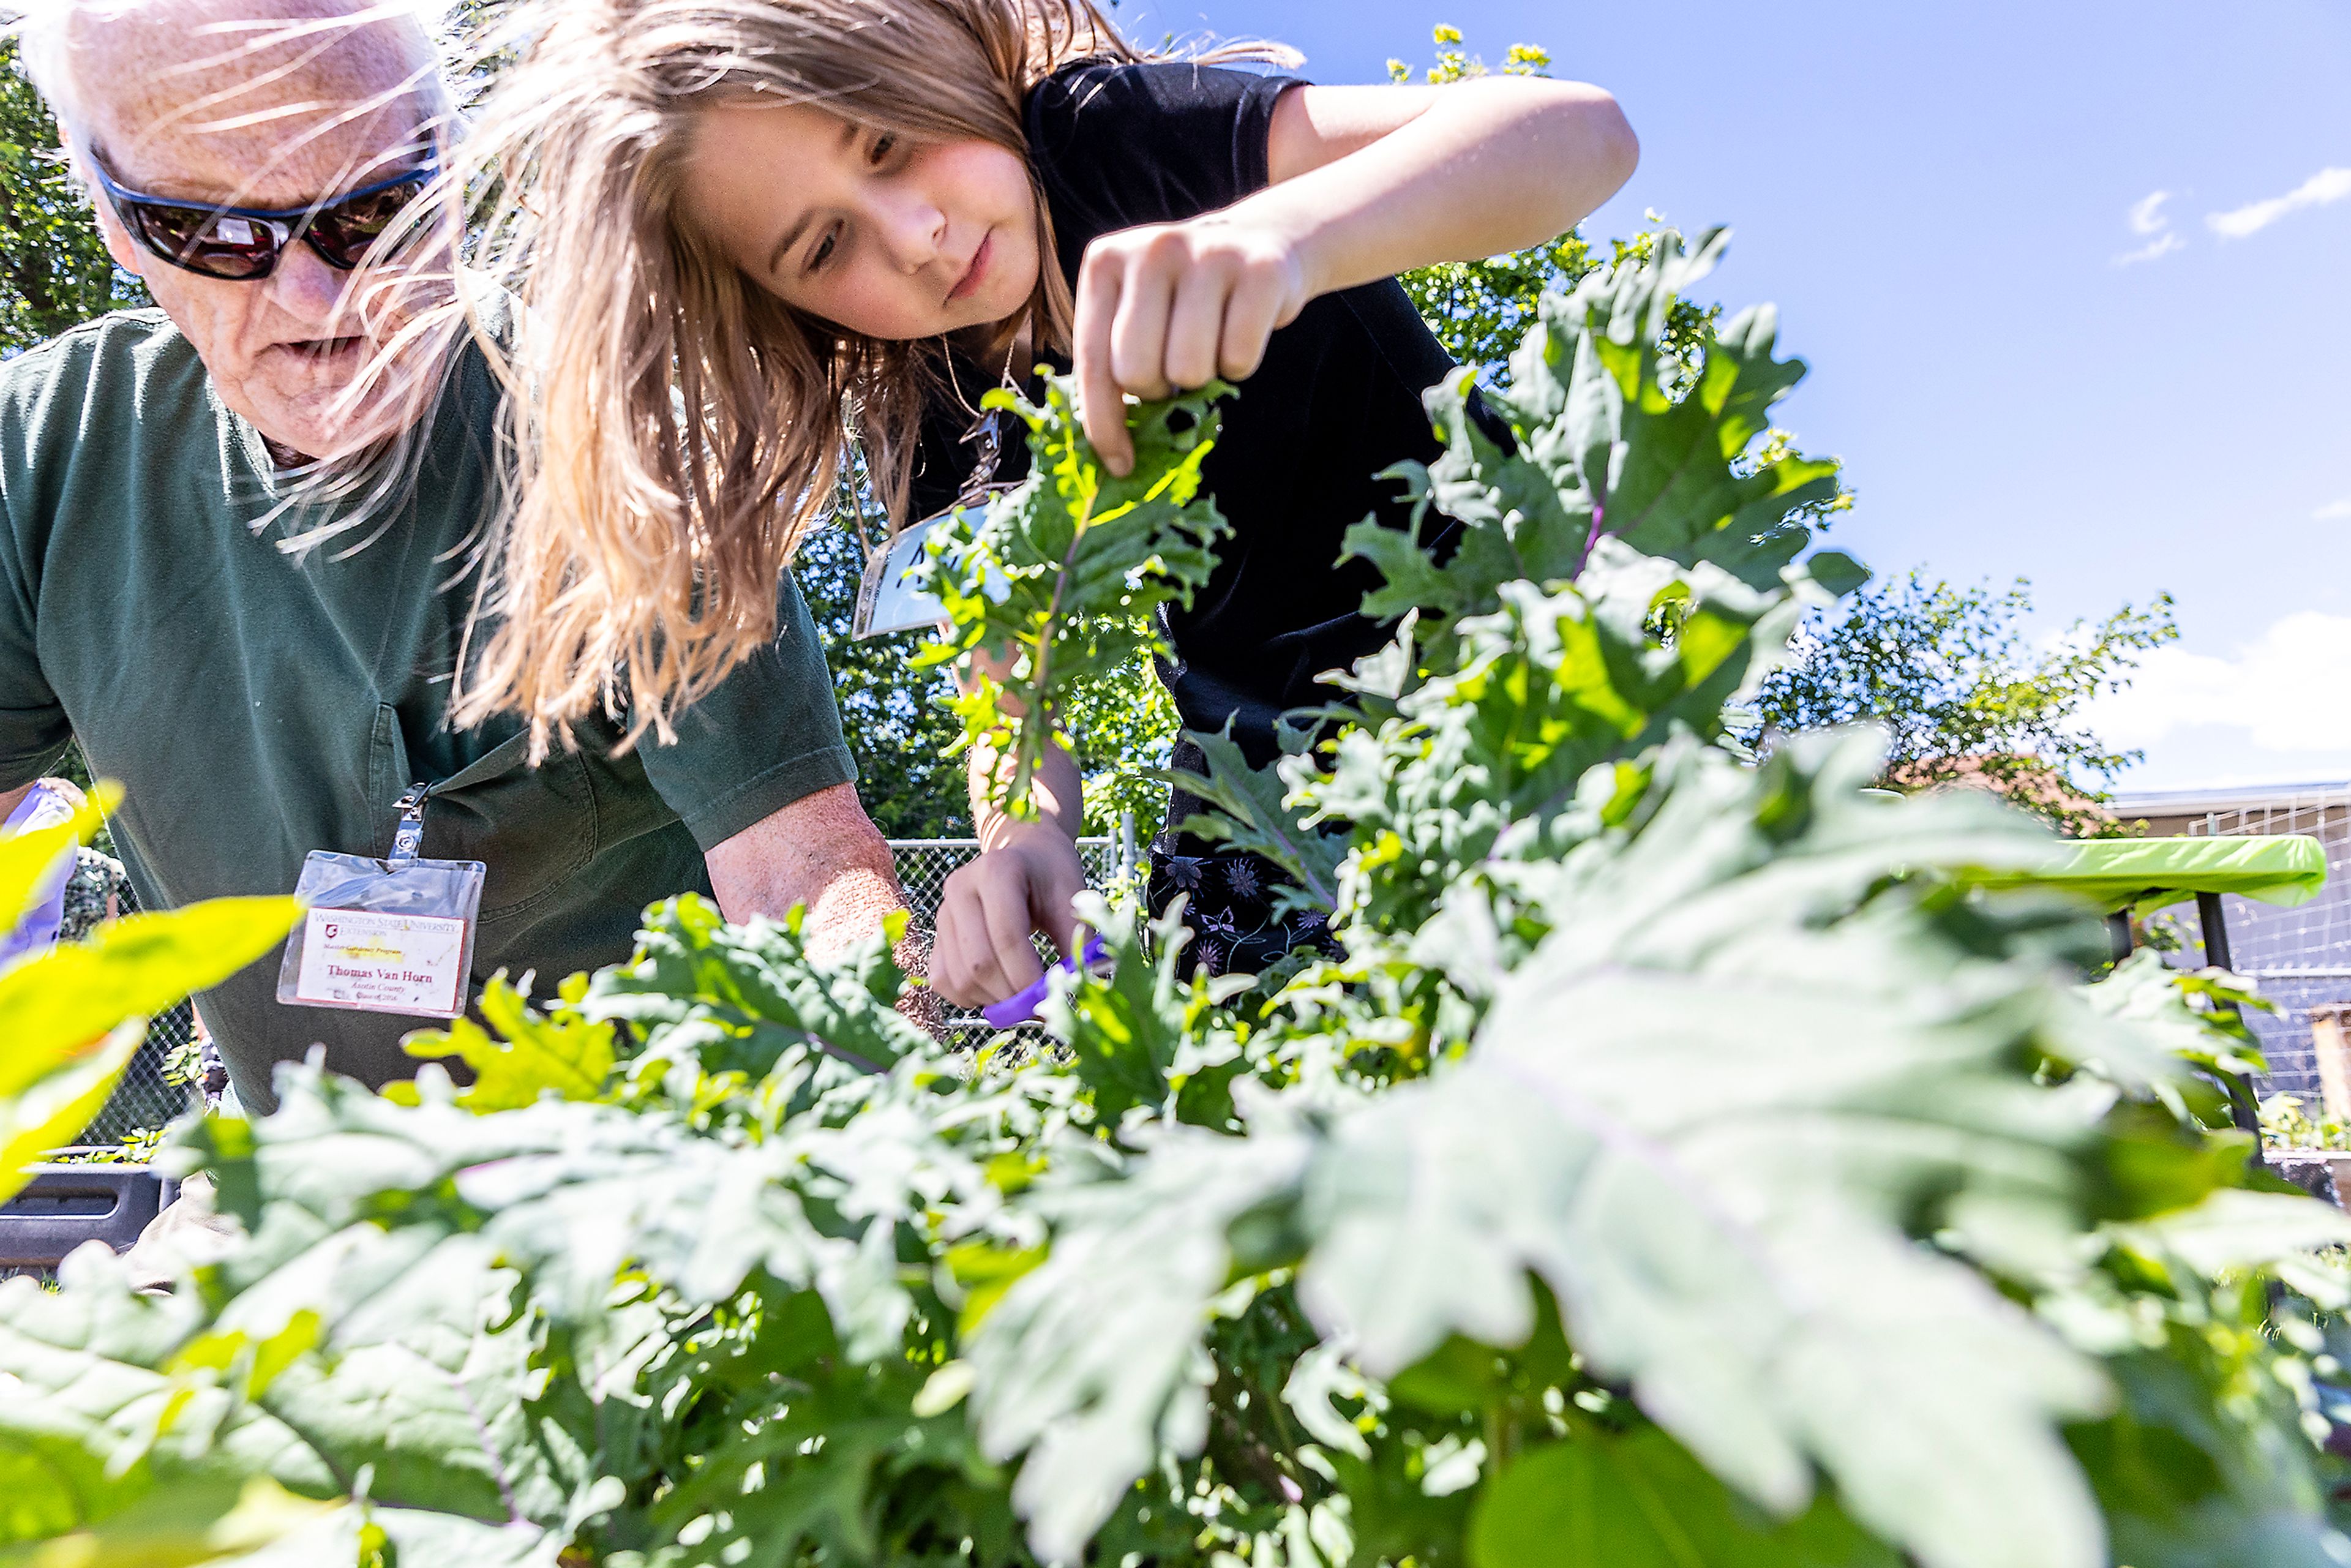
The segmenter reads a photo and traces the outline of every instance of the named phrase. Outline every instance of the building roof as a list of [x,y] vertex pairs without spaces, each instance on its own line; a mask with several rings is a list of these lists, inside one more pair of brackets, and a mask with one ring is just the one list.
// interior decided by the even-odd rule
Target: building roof
[[2113,797],[2109,809],[2121,818],[2191,816],[2210,812],[2260,809],[2284,805],[2298,799],[2351,793],[2351,782],[2337,780],[2224,787],[2196,789],[2147,791],[2119,791]]

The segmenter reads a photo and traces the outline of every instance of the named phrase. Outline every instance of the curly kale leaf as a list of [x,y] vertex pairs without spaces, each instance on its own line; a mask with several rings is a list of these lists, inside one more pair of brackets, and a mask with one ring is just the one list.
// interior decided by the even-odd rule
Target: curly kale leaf
[[[1710,336],[1693,382],[1684,387],[1685,358],[1668,340],[1677,297],[1710,271],[1727,244],[1727,230],[1704,233],[1690,252],[1672,230],[1583,281],[1572,295],[1543,299],[1540,322],[1513,357],[1510,392],[1478,393],[1510,426],[1516,450],[1504,450],[1471,415],[1472,377],[1461,371],[1427,393],[1428,407],[1447,448],[1433,464],[1398,466],[1416,502],[1413,531],[1400,532],[1367,519],[1348,531],[1348,554],[1372,559],[1388,581],[1364,600],[1364,614],[1386,619],[1416,608],[1432,667],[1449,664],[1449,629],[1462,618],[1492,612],[1503,582],[1561,583],[1580,576],[1602,538],[1615,538],[1643,553],[1685,566],[1713,563],[1757,590],[1771,590],[1811,538],[1804,517],[1836,495],[1836,464],[1771,447],[1749,460],[1771,408],[1806,372],[1801,361],[1773,359],[1777,313],[1768,305],[1745,311]],[[1464,525],[1449,557],[1440,564],[1423,544],[1432,509]],[[1813,575],[1834,592],[1858,583],[1850,561],[1824,551]]]
[[[1329,827],[1343,959],[1262,986],[1179,978],[1174,919],[1143,940],[1091,902],[1118,967],[1062,981],[1047,1014],[1068,1051],[958,1062],[903,1023],[883,937],[842,965],[813,962],[792,922],[730,926],[694,898],[653,912],[635,958],[538,1006],[496,994],[469,1094],[430,1068],[403,1103],[307,1065],[285,1070],[276,1115],[210,1117],[178,1138],[246,1235],[157,1302],[99,1248],[69,1259],[57,1291],[0,1285],[0,1542],[94,1536],[192,1491],[210,1508],[248,1478],[333,1504],[334,1544],[290,1561],[352,1561],[361,1534],[404,1561],[689,1564],[1419,1562],[1531,1568],[1571,1551],[1613,1563],[2023,1568],[2341,1562],[2331,1364],[2351,1359],[2349,1219],[2253,1172],[2200,1072],[2243,1049],[2150,965],[2081,988],[2102,949],[2095,916],[2051,894],[1988,885],[2050,855],[2046,834],[1983,796],[1885,798],[1871,735],[1799,736],[1758,762],[1719,744],[1722,710],[1770,660],[1837,559],[1792,567],[1805,476],[1740,453],[1791,369],[1754,356],[1759,318],[1663,385],[1648,359],[1674,293],[1711,256],[1662,246],[1546,312],[1514,392],[1520,466],[1460,498],[1468,535],[1390,658],[1361,676],[1329,763],[1209,790],[1270,849]],[[1030,721],[1050,716],[1069,612],[1111,620],[1177,580],[1155,576],[1152,529],[1188,541],[1202,427],[1165,431],[1156,497],[1089,476],[1065,396],[1047,412],[1031,500],[968,531],[959,637],[1023,645]]]
[[1006,810],[1031,816],[1030,784],[1065,695],[1079,682],[1134,667],[1140,654],[1165,648],[1156,613],[1168,603],[1187,607],[1215,567],[1214,544],[1230,529],[1201,486],[1200,465],[1214,444],[1218,423],[1216,403],[1234,390],[1222,382],[1129,411],[1135,465],[1123,479],[1105,470],[1075,417],[1072,382],[1049,376],[1041,408],[1003,390],[987,393],[983,405],[1009,410],[1027,423],[1033,471],[1023,484],[978,510],[961,510],[929,548],[928,585],[948,612],[949,630],[916,664],[959,663],[981,653],[1008,671],[1001,681],[971,682],[956,704],[967,746],[984,747],[1004,761],[993,782]]
[[893,1009],[905,980],[892,956],[892,946],[904,933],[902,915],[832,964],[817,965],[808,958],[803,910],[794,909],[780,922],[759,916],[740,925],[727,924],[713,903],[687,894],[649,910],[632,961],[601,971],[577,1000],[580,1015],[596,1020],[626,1020],[642,1031],[649,1057],[668,1061],[690,1057],[704,1073],[736,1072],[747,1081],[768,1076],[785,1054],[807,1046],[831,1059],[840,1071],[817,1069],[817,1081],[829,1087],[851,1073],[878,1072],[909,1054],[927,1054],[935,1048],[927,1032]]
[[[475,1074],[474,1082],[459,1093],[458,1103],[476,1112],[520,1108],[550,1092],[570,1101],[601,1098],[616,1063],[612,1024],[581,1018],[575,1010],[589,987],[586,976],[569,977],[558,995],[561,1005],[550,1017],[529,1006],[526,992],[508,983],[502,969],[487,982],[476,1005],[494,1034],[465,1017],[454,1019],[447,1030],[422,1030],[402,1040],[404,1052],[423,1059],[459,1058]],[[395,1084],[386,1091],[394,1097],[413,1096],[413,1085]]]
[[[1499,585],[1494,612],[1464,620],[1455,628],[1456,664],[1398,700],[1395,717],[1341,734],[1332,747],[1329,771],[1298,792],[1321,817],[1352,825],[1357,844],[1340,880],[1340,904],[1353,927],[1402,932],[1419,926],[1461,874],[1493,854],[1546,857],[1562,847],[1551,831],[1592,769],[1609,765],[1635,769],[1638,758],[1677,733],[1710,741],[1721,733],[1724,704],[1755,680],[1792,628],[1804,600],[1786,588],[1761,593],[1711,565],[1681,570],[1608,539],[1577,584],[1549,591],[1526,580]],[[1656,634],[1660,617],[1671,616],[1673,636]]]

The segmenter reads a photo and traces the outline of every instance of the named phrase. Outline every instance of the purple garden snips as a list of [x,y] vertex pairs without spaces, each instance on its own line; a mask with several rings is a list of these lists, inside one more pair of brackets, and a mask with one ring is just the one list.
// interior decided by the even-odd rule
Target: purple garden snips
[[1014,995],[981,1009],[981,1016],[991,1027],[1004,1030],[1035,1019],[1049,992],[1055,973],[1073,973],[1081,967],[1090,970],[1107,962],[1108,953],[1100,936],[1090,933],[1078,957],[1061,959],[1036,982]]

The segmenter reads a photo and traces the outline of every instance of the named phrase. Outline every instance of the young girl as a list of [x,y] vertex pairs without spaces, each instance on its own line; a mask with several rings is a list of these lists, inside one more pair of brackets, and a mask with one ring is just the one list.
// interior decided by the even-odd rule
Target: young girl
[[[543,732],[604,703],[654,728],[774,634],[774,586],[798,537],[824,507],[853,421],[898,525],[945,507],[974,483],[1019,477],[1023,444],[974,420],[979,392],[1046,365],[1075,372],[1088,434],[1114,471],[1130,466],[1122,393],[1148,399],[1221,375],[1240,384],[1205,476],[1234,532],[1209,587],[1167,623],[1176,654],[1161,670],[1187,729],[1233,732],[1257,764],[1274,756],[1277,715],[1333,695],[1317,678],[1378,647],[1390,633],[1357,612],[1375,577],[1361,560],[1336,567],[1343,530],[1368,514],[1404,519],[1387,465],[1439,450],[1419,399],[1451,367],[1392,275],[1525,246],[1573,226],[1629,177],[1637,147],[1614,100],[1593,86],[1499,77],[1443,87],[1332,87],[1136,52],[1086,0],[561,0],[525,26],[533,42],[479,122],[468,160],[505,182],[489,243],[536,324],[512,362],[518,456],[492,639],[457,718],[518,706]],[[951,878],[939,915],[931,981],[950,1001],[977,1006],[1034,981],[1033,929],[1067,945],[1080,866],[1078,769],[1064,752],[1040,776],[1041,821],[1011,821],[972,790],[983,854]],[[1167,835],[1155,848],[1155,902],[1189,891],[1205,958],[1249,968],[1300,935],[1265,925],[1263,864],[1218,859]]]

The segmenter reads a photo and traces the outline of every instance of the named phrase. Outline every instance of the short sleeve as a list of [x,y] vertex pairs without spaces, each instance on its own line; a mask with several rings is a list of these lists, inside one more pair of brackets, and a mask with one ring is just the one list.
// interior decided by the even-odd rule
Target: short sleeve
[[1230,205],[1268,184],[1268,140],[1278,100],[1299,78],[1176,61],[1067,67],[1033,89],[1026,110],[1029,153],[1050,204],[1063,269],[1072,277],[1087,244],[1099,235],[1144,224],[1181,221]]
[[856,780],[856,768],[844,737],[829,672],[811,617],[793,580],[786,573],[778,595],[778,636],[678,719],[675,740],[664,745],[648,740],[641,749],[646,772],[661,797],[679,816],[705,852],[792,802],[819,790]]

